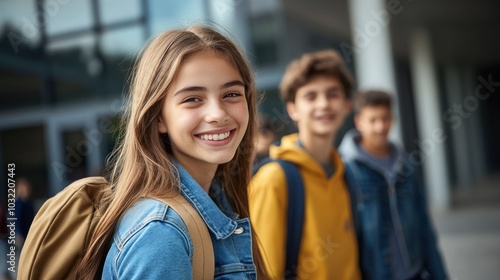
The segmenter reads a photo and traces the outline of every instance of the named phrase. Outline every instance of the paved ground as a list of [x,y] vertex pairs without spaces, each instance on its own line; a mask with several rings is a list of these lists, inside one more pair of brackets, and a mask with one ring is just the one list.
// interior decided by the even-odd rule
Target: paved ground
[[452,280],[500,280],[500,181],[495,180],[495,184],[490,184],[487,188],[481,189],[477,189],[473,192],[466,191],[458,193],[455,197],[455,201],[456,207],[446,213],[434,214],[435,223],[439,236],[441,248]]

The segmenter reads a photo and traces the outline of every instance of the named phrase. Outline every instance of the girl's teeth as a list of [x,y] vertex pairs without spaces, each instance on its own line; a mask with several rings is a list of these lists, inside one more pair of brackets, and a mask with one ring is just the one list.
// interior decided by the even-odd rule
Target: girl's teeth
[[214,134],[206,134],[200,135],[200,138],[204,140],[216,141],[223,140],[229,137],[230,133],[231,132],[224,132],[226,133]]

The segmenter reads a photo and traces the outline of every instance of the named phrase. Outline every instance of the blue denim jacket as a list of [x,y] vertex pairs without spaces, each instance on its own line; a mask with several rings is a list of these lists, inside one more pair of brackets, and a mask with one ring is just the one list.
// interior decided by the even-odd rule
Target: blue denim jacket
[[[126,211],[119,223],[113,236],[112,243],[105,260],[102,279],[192,279],[192,260],[194,248],[186,226],[178,215],[167,205],[160,201],[148,198],[143,198]],[[182,194],[193,205],[207,225],[212,240],[215,257],[215,272],[214,279],[256,279],[256,272],[252,257],[251,230],[248,218],[238,220],[238,215],[232,211],[228,201],[219,184],[214,182],[211,187],[209,196],[190,175],[187,171],[178,164]]]
[[391,269],[390,246],[389,242],[390,234],[395,233],[405,269],[419,271],[415,279],[448,279],[445,270],[437,245],[435,233],[428,214],[423,187],[416,173],[415,167],[411,166],[403,154],[399,152],[394,174],[386,174],[378,167],[363,159],[359,152],[355,150],[355,143],[359,139],[359,135],[352,131],[345,135],[339,150],[346,164],[346,180],[350,189],[360,253],[360,259],[363,279],[394,279]]

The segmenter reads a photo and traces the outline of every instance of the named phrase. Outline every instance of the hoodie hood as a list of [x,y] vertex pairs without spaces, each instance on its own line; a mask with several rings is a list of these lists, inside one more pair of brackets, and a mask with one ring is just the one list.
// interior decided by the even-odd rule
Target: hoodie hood
[[[307,170],[310,174],[314,174],[318,176],[327,176],[321,164],[317,161],[304,149],[298,146],[298,133],[293,134],[282,137],[280,143],[270,146],[270,157],[273,159],[282,159],[296,164],[300,169]],[[335,177],[339,174],[343,174],[344,168],[341,158],[335,149],[332,149],[332,163],[334,166],[334,173],[333,177]]]
[[391,142],[389,143],[391,152],[391,157],[395,158],[393,161],[391,171],[390,169],[389,175],[386,170],[382,169],[379,165],[377,165],[371,160],[368,157],[365,153],[361,151],[360,142],[361,144],[361,134],[356,129],[352,129],[346,133],[339,147],[339,152],[343,158],[344,162],[348,163],[352,161],[357,161],[362,163],[377,171],[387,177],[387,176],[394,180],[400,171],[404,162],[403,157],[403,153]]
[[351,129],[345,134],[339,147],[339,152],[344,160],[344,161],[361,160],[363,157],[361,153],[360,149],[358,145],[360,143],[361,139],[361,134],[355,129]]

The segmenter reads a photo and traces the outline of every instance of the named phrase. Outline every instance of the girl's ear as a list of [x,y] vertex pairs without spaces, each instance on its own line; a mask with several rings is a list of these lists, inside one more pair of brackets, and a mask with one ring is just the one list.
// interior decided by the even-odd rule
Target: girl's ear
[[168,132],[166,124],[165,125],[161,117],[159,117],[158,120],[158,129],[160,133],[166,133]]

